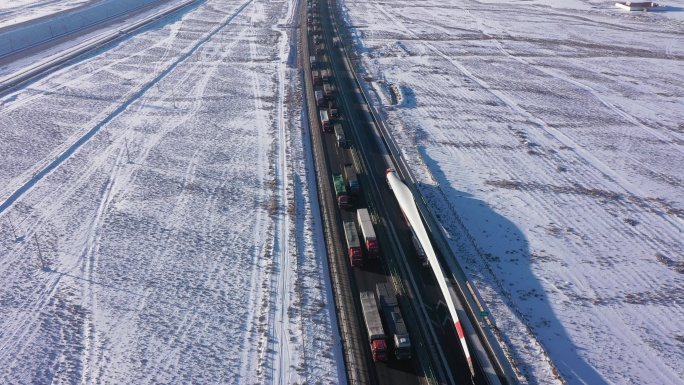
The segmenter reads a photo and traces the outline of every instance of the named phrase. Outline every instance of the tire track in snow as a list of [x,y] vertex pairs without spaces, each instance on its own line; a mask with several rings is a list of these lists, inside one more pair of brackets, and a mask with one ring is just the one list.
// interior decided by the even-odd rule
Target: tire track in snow
[[[47,307],[56,292],[64,274],[47,275],[47,282],[43,284],[47,289],[41,290],[32,297],[31,303],[21,308],[34,309],[23,314],[29,315],[20,322],[14,321],[12,325],[21,325],[20,330],[15,330],[0,348],[0,361],[4,361],[4,352],[12,351],[17,345],[21,345],[19,352],[23,351],[25,347],[25,342],[38,332],[39,328],[34,326],[38,323],[42,310]],[[36,218],[34,222],[30,224],[30,229],[25,236],[29,240],[38,232],[34,229],[42,228],[48,218],[61,209],[65,199],[71,198],[77,190],[87,184],[98,170],[98,165],[102,164],[117,148],[111,147],[98,155],[97,160],[93,161],[89,167],[78,175],[77,179],[66,185],[62,184],[60,188],[50,191],[42,200],[50,203],[41,211],[41,216]],[[68,273],[74,266],[64,266],[63,269]]]
[[151,81],[144,86],[130,97],[119,107],[112,112],[78,139],[53,161],[36,173],[33,177],[23,184],[0,205],[0,214],[10,207],[22,196],[47,175],[56,169],[63,163],[73,155],[73,153],[95,136],[100,130],[104,126],[122,113],[135,102],[145,95],[146,92],[157,84],[179,65],[190,57],[209,40],[237,17],[254,0],[249,0],[242,5],[230,16],[222,23],[205,37],[195,44],[188,52],[181,56]]
[[[276,161],[275,165],[277,210],[274,256],[276,273],[273,284],[274,292],[270,294],[275,302],[269,328],[274,333],[271,345],[272,359],[272,381],[276,384],[289,384],[291,376],[295,374],[288,362],[300,359],[291,341],[289,336],[293,328],[288,311],[293,301],[291,289],[295,274],[296,265],[293,265],[292,254],[290,242],[290,225],[292,221],[289,209],[291,203],[288,198],[293,195],[288,187],[290,183],[287,156],[288,143],[286,130],[287,130],[284,99],[287,68],[288,46],[288,33],[281,29],[279,41],[279,56],[280,60],[277,65],[276,116],[277,135],[276,140]],[[291,22],[294,10],[292,3],[288,3],[287,22]]]
[[[269,214],[257,206],[255,209],[257,213],[254,237],[254,253],[250,278],[251,288],[249,301],[248,314],[243,325],[245,331],[242,346],[247,348],[240,352],[240,367],[239,378],[246,382],[254,376],[258,379],[256,383],[263,383],[263,375],[264,355],[268,342],[263,340],[262,327],[268,323],[267,310],[263,307],[268,307],[270,296],[266,291],[270,290],[269,269],[273,267],[271,259],[267,259],[270,247],[268,240],[263,239],[264,233],[258,232],[268,230]],[[250,73],[255,114],[254,119],[254,126],[258,132],[258,143],[270,142],[272,138],[269,134],[270,125],[263,114],[262,97],[260,86],[257,60],[259,56],[257,51],[255,27],[253,18],[248,28],[251,32],[249,40],[250,57],[251,61],[247,67]],[[267,181],[270,173],[269,156],[268,152],[258,154],[255,167],[259,180]],[[271,191],[265,183],[259,193],[257,202],[266,202]],[[268,334],[264,337],[268,340]],[[253,354],[257,354],[255,360]],[[257,247],[262,244],[262,248]]]
[[[69,79],[67,74],[58,74],[45,80],[39,87],[26,88],[26,91],[35,92],[27,97],[21,98],[21,94],[15,92],[20,98],[7,106],[0,106],[0,115],[6,115],[20,108],[27,109],[36,101],[48,95],[60,94],[61,89],[66,96],[80,97],[77,95],[72,95],[69,91],[72,85],[86,83],[101,73],[113,74],[119,76],[113,68],[121,64],[123,60],[117,60],[96,68],[88,61],[78,63],[73,66],[76,70],[81,66],[85,68],[85,73]],[[17,175],[16,179],[30,180],[34,176],[51,163],[50,159],[57,156],[69,148],[68,140],[79,137],[78,132],[50,151],[45,158],[39,159],[28,169]],[[159,66],[165,63],[165,59],[168,55],[175,37],[174,35],[160,41],[144,51],[138,51],[124,60],[129,61],[139,58],[134,66],[138,66],[143,60],[148,51],[163,45],[164,51],[151,73],[157,73]],[[91,122],[97,122],[108,115],[107,109],[92,117]],[[140,78],[141,84],[146,81]],[[133,95],[129,90],[128,94]]]
[[93,289],[93,282],[97,281],[95,274],[99,244],[102,233],[101,224],[116,192],[114,187],[121,169],[121,161],[125,150],[121,147],[101,196],[100,203],[87,231],[89,235],[81,258],[82,263],[81,271],[84,276],[85,305],[91,310],[86,318],[84,328],[84,348],[81,362],[83,363],[81,375],[81,384],[89,384],[95,377],[93,372],[94,368],[100,365],[93,365],[103,357],[96,354],[99,343],[97,336],[98,332],[95,322],[98,317],[96,295]]
[[[10,343],[14,345],[27,339],[29,332],[32,336],[39,329],[26,326],[34,324],[38,321],[39,313],[51,299],[56,291],[59,283],[63,275],[56,275],[56,279],[43,287],[47,287],[39,296],[38,300],[32,299],[30,308],[35,309],[26,313],[33,316],[33,319],[21,323],[24,327],[16,331],[22,335],[15,338],[8,338],[2,349],[3,352],[10,352],[13,350],[7,345]],[[61,197],[71,197],[75,191],[84,185],[96,171],[96,167],[88,167],[88,172],[79,173],[76,181],[60,188],[67,187],[58,192],[53,190],[50,195]],[[98,349],[97,343],[94,339],[85,351],[84,357],[92,357],[88,360],[91,364],[90,368],[86,367],[82,374],[82,382],[89,382],[89,380],[94,378],[92,364],[104,351]],[[84,256],[86,265],[81,268],[86,276],[90,276],[91,281],[96,269],[96,259],[89,261],[88,258],[95,258],[97,253],[96,242],[90,241],[85,243],[90,249],[84,252]],[[51,200],[50,206],[47,207],[42,218],[48,217],[50,213],[55,212],[63,202],[63,199]],[[110,156],[111,152],[117,150],[121,151],[123,147],[123,140],[117,140],[118,146],[112,146],[104,152],[99,155],[98,158],[106,158]],[[98,210],[98,216],[106,211],[106,204],[103,203]],[[88,282],[86,291],[93,295],[92,288],[92,282]],[[109,201],[114,194],[107,192],[107,201]],[[112,188],[113,180],[109,180],[108,189]],[[6,201],[3,210],[10,207]],[[110,121],[117,116],[111,115],[108,121]],[[102,122],[98,127],[102,127],[107,122]],[[234,16],[228,18],[227,25]],[[127,106],[135,101],[129,100]],[[141,98],[145,92],[139,92]],[[93,162],[94,166],[102,162]],[[40,227],[39,225],[32,225],[33,228]],[[26,346],[20,345],[22,351]],[[158,76],[157,82],[163,78]],[[150,84],[146,89],[151,87],[155,84]],[[204,87],[209,81],[204,81]],[[188,118],[181,120],[180,124]],[[48,174],[48,172],[44,172],[43,176]],[[99,239],[100,234],[97,234],[97,239]],[[197,102],[193,107],[197,108]],[[34,183],[39,180],[35,178]],[[180,64],[181,60],[175,64]],[[76,148],[72,148],[72,153]],[[39,218],[39,223],[43,222]],[[96,225],[97,219],[93,224]],[[170,72],[169,68],[166,73]],[[84,145],[87,141],[82,142]],[[31,233],[26,236],[33,235]],[[94,334],[90,337],[94,338]]]

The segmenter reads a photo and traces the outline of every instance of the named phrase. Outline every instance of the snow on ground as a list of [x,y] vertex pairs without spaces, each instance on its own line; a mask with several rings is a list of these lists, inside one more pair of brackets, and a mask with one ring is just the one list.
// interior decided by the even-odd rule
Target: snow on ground
[[[294,2],[249,0],[244,2],[211,0],[181,16],[154,26],[0,99],[0,203],[0,382],[11,384],[60,383],[344,383],[344,374],[327,269],[308,148],[308,127],[303,127],[299,72],[293,66],[291,47],[295,9]],[[41,270],[40,255],[47,266]]]
[[[624,12],[596,2],[451,2],[343,1],[365,70],[377,80],[369,85],[420,184],[421,190],[439,218],[456,254],[485,301],[524,383],[617,384],[684,384],[684,204],[684,45],[684,27],[678,13]],[[391,83],[399,86],[404,96],[403,104],[389,107]],[[666,3],[681,10],[682,1]]]
[[95,2],[94,0],[68,0],[64,1],[46,0],[3,0],[0,4],[0,28],[12,25],[69,10]]

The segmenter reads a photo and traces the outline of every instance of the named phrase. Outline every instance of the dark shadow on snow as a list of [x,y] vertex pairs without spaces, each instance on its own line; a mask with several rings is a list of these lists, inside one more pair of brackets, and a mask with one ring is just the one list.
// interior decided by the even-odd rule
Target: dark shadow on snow
[[[484,202],[465,192],[454,189],[446,179],[437,162],[431,159],[421,146],[419,150],[441,188],[437,186],[421,184],[417,186],[429,204],[435,217],[454,233],[451,238],[458,239],[456,243],[463,244],[475,253],[460,254],[458,258],[460,264],[468,275],[478,270],[492,285],[508,307],[517,317],[516,322],[522,323],[537,336],[537,340],[542,343],[551,360],[567,382],[600,385],[608,384],[602,376],[577,353],[585,347],[576,345],[554,313],[538,277],[532,270],[534,264],[547,262],[530,254],[528,241],[522,231],[512,222],[496,212]],[[510,351],[516,356],[529,354],[519,346],[513,346],[504,320],[497,320],[494,314],[491,319],[500,328]],[[454,210],[449,207],[440,207],[438,201],[429,197],[440,197],[443,193],[448,197]],[[582,307],[589,306],[583,303],[577,303],[577,311],[581,313]],[[451,181],[457,185],[459,181]]]

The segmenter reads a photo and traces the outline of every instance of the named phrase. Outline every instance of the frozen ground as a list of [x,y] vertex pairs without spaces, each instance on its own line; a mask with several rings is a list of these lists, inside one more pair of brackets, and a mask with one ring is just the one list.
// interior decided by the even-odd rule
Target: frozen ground
[[[684,28],[682,0],[667,2],[673,13],[623,12],[612,7],[610,2],[548,1],[511,2],[370,1],[343,0],[364,68],[376,80],[369,86],[413,170],[421,182],[421,191],[438,214],[458,259],[485,300],[523,383],[618,384],[684,384],[684,173]],[[392,106],[391,83],[399,86],[404,97],[401,105]]]
[[61,1],[49,0],[4,0],[0,2],[0,28],[5,27],[59,12],[72,9],[95,2],[95,0],[65,0]]
[[0,384],[73,383],[208,383],[339,383],[345,381],[320,225],[309,157],[307,127],[301,127],[302,106],[299,77],[291,47],[295,9],[293,2],[210,0],[179,17],[160,23],[0,99],[0,310]]

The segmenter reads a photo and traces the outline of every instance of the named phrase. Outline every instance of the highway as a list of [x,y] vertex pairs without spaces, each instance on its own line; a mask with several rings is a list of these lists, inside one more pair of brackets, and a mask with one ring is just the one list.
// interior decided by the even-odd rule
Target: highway
[[[321,132],[315,101],[309,103],[309,112],[312,134],[319,137],[324,157],[325,172],[321,172],[319,183],[327,184],[327,199],[320,200],[326,207],[327,219],[338,227],[332,241],[342,253],[331,258],[342,260],[351,293],[344,296],[351,302],[345,304],[353,309],[359,331],[353,335],[363,352],[362,359],[366,366],[367,383],[378,384],[450,383],[457,384],[486,383],[478,365],[473,380],[458,338],[431,269],[422,265],[410,240],[410,231],[394,197],[384,180],[387,166],[386,150],[380,148],[367,107],[359,96],[355,81],[346,69],[342,50],[332,46],[334,34],[327,3],[319,3],[323,34],[324,54],[315,56],[320,68],[332,68],[337,92],[336,100],[342,116],[339,121],[343,124],[347,137],[351,138],[352,148],[348,150],[337,146],[334,134]],[[398,362],[393,359],[386,363],[376,363],[372,361],[358,299],[358,291],[374,290],[376,283],[391,281],[399,291],[401,307],[407,322],[414,347],[414,358],[407,362]],[[356,208],[368,207],[376,219],[375,226],[382,252],[381,260],[371,261],[366,257],[362,268],[352,268],[344,252],[345,246],[340,222],[354,220]],[[335,205],[330,175],[342,171],[344,164],[354,164],[357,169],[363,195],[354,202],[351,210],[338,210]],[[315,55],[316,31],[312,31],[303,45],[303,56]],[[308,100],[313,99],[313,90],[321,88],[312,84],[308,60],[302,60],[305,70]]]

